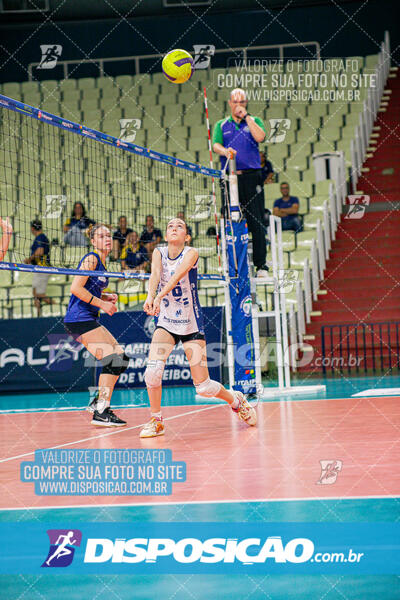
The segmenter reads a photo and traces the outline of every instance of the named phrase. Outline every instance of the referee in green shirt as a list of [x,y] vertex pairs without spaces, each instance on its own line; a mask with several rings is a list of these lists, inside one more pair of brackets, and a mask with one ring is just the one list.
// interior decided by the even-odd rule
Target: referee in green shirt
[[266,136],[265,127],[262,120],[257,117],[252,117],[247,111],[247,98],[244,90],[237,88],[231,92],[229,103],[231,110],[231,116],[217,122],[213,131],[213,150],[221,156],[221,169],[223,169],[230,152],[236,155],[236,162],[238,181],[239,202],[252,235],[253,247],[253,261],[256,268],[258,278],[267,276],[265,231],[264,218],[264,188],[258,144],[264,141]]

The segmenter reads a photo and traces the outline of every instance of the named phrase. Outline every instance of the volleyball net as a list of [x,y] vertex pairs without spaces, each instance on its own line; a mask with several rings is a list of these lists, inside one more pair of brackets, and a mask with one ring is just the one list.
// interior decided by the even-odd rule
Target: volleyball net
[[[139,239],[145,226],[147,216],[154,216],[154,229],[159,229],[164,237],[167,222],[181,211],[191,228],[193,243],[200,252],[199,272],[209,276],[220,276],[219,248],[217,242],[215,179],[220,179],[220,172],[169,156],[94,130],[39,109],[0,95],[0,217],[10,217],[13,228],[13,237],[1,268],[21,269],[25,259],[29,257],[33,238],[31,223],[37,219],[50,243],[50,255],[48,267],[72,274],[89,243],[82,224],[92,222],[105,224],[115,231],[121,216],[126,216],[128,228],[137,232]],[[82,203],[86,219],[78,226],[73,219],[73,210],[76,203]],[[118,273],[121,269],[120,261],[109,264],[109,271]],[[121,122],[121,139],[125,124]]]

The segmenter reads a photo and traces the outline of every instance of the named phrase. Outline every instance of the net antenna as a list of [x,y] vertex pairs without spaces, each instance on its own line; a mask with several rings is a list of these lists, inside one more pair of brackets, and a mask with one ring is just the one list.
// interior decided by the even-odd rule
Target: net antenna
[[[212,199],[213,203],[215,220],[216,232],[217,244],[218,266],[218,270],[222,272],[221,259],[220,239],[219,230],[218,216],[217,209],[216,200],[215,179],[216,178],[212,177]],[[207,96],[206,88],[205,85],[203,89],[204,93],[204,104],[205,108],[206,122],[208,137],[209,156],[210,162],[210,169],[213,169],[212,155],[211,138],[211,134],[209,118]]]
[[[236,288],[238,294],[238,264],[236,250],[234,240],[234,234],[233,221],[240,221],[242,217],[239,202],[236,168],[236,159],[233,153],[230,153],[221,172],[221,178],[223,189],[225,211],[230,228],[232,239],[232,244],[233,258],[235,270]],[[228,168],[230,173],[228,177],[227,173]],[[228,191],[228,180],[229,182],[229,194]]]

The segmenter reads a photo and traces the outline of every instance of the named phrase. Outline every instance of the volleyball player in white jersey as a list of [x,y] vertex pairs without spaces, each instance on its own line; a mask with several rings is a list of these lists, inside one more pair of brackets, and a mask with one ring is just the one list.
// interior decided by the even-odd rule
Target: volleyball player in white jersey
[[249,425],[255,425],[257,420],[256,413],[240,391],[228,391],[218,382],[210,379],[208,370],[202,312],[198,301],[197,280],[198,250],[184,245],[189,239],[185,222],[177,217],[168,222],[165,239],[168,243],[168,247],[156,247],[153,253],[151,275],[149,280],[148,295],[143,307],[146,313],[158,317],[150,348],[147,366],[145,373],[145,379],[150,401],[151,418],[141,431],[140,437],[145,438],[164,435],[164,425],[161,412],[162,380],[166,361],[175,345],[181,341],[190,366],[193,382],[198,394],[205,397],[215,397],[225,400],[237,414],[239,418]]

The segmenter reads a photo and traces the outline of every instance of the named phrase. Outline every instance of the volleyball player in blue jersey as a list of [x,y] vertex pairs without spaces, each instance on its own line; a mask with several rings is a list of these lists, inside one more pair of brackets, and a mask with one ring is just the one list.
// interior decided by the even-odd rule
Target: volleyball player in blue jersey
[[[104,275],[92,277],[84,275],[74,277],[71,287],[71,296],[64,320],[65,329],[77,340],[84,345],[93,356],[102,363],[102,369],[98,383],[98,389],[95,399],[88,405],[88,410],[93,413],[92,425],[109,427],[116,426],[123,426],[127,424],[111,411],[110,402],[114,387],[120,374],[124,372],[128,366],[129,360],[123,349],[109,331],[99,323],[100,309],[112,316],[117,310],[116,304],[117,294],[107,294],[103,292],[108,283],[108,278]],[[112,248],[112,238],[110,230],[105,225],[95,225],[90,229],[89,237],[94,248],[79,261],[78,269],[102,272],[106,273],[105,261]]]

